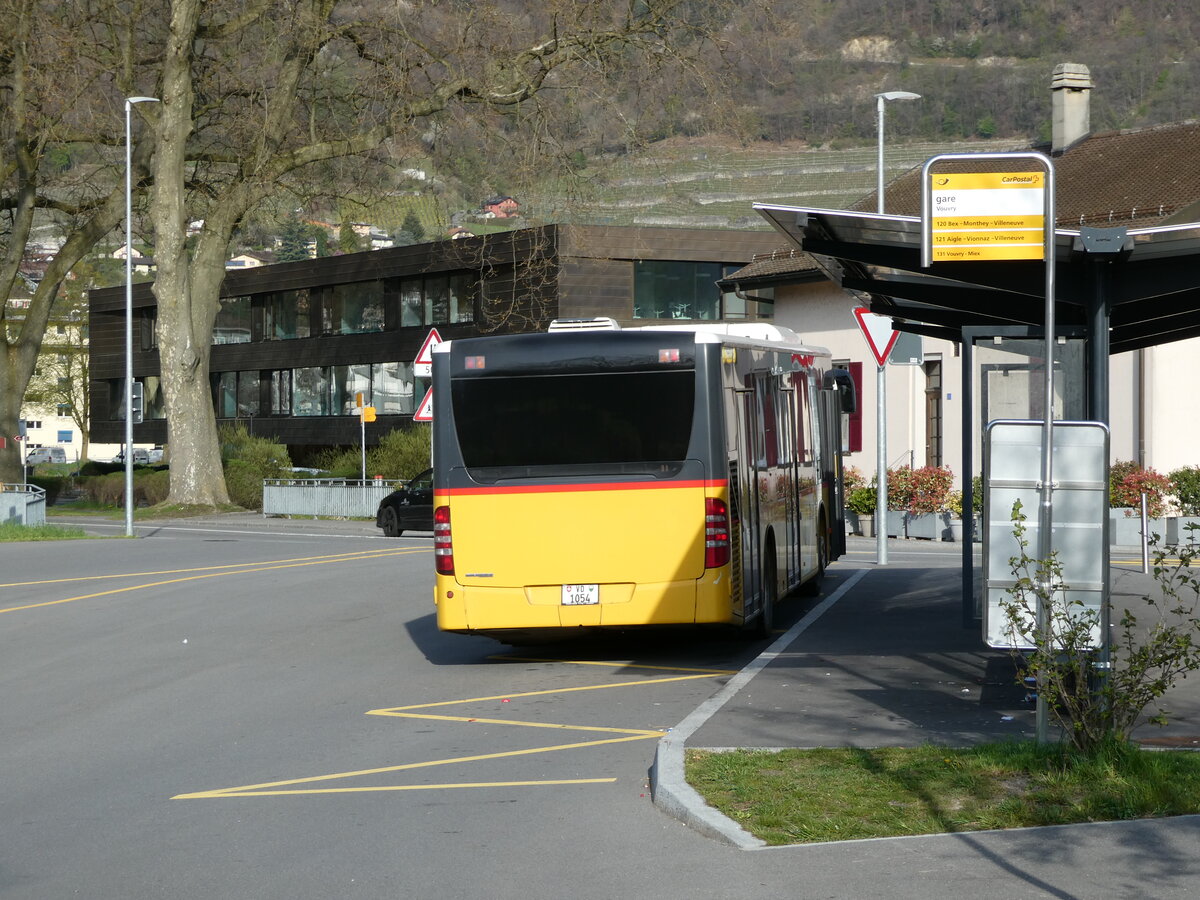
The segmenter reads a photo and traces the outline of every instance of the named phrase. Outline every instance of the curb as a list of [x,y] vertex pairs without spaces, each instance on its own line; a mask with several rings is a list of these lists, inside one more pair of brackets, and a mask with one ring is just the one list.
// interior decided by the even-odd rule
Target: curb
[[797,637],[817,620],[867,574],[870,569],[858,569],[852,573],[845,583],[813,609],[731,679],[716,693],[698,707],[658,742],[649,772],[652,801],[657,807],[700,833],[744,850],[762,849],[768,846],[765,842],[749,834],[736,823],[709,805],[687,782],[685,777],[684,754],[687,740],[758,674],[764,668],[784,652]]

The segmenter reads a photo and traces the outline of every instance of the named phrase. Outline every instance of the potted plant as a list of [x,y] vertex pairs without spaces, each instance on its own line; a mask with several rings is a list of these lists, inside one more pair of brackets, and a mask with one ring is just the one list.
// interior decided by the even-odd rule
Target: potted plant
[[953,474],[948,467],[926,466],[919,469],[899,470],[907,474],[907,492],[908,498],[905,524],[907,537],[934,540],[939,539],[950,518],[947,508],[948,499],[953,483]]
[[904,466],[894,469],[889,469],[887,475],[887,535],[897,537],[907,537],[907,513],[913,494],[913,469],[909,466]]
[[848,517],[853,516],[856,521],[855,533],[859,533],[866,537],[875,537],[874,518],[877,501],[877,488],[873,485],[861,485],[848,492],[846,503]]
[[964,495],[961,490],[952,490],[947,494],[946,503],[946,511],[950,516],[942,533],[942,540],[960,542],[963,538],[963,505]]
[[1132,461],[1116,461],[1110,468],[1110,544],[1121,546],[1134,546],[1142,544],[1141,523],[1141,497],[1146,494],[1148,519],[1147,528],[1150,535],[1157,534],[1169,538],[1166,518],[1166,496],[1172,489],[1171,480],[1151,468],[1144,468]]

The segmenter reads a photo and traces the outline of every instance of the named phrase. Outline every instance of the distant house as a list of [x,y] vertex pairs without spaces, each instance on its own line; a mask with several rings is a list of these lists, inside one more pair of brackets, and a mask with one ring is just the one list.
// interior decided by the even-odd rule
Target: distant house
[[[131,270],[139,274],[148,274],[154,271],[156,267],[154,259],[151,257],[143,256],[136,247],[132,249],[131,262]],[[129,252],[127,245],[123,244],[112,253],[112,258],[124,260]]]
[[266,252],[244,252],[233,257],[225,262],[225,270],[234,270],[252,268],[268,265],[274,262],[274,254]]
[[513,197],[509,196],[491,198],[483,203],[482,213],[485,217],[504,218],[516,217],[519,213],[519,204]]
[[464,227],[456,225],[450,228],[447,233],[447,237],[451,239],[461,239],[478,236],[475,233]]

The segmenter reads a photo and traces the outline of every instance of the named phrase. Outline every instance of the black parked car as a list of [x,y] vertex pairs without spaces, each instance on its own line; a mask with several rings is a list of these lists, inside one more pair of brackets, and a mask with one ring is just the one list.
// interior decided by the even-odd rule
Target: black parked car
[[433,531],[433,470],[429,469],[416,476],[403,487],[394,491],[381,501],[377,513],[376,525],[388,536],[399,536],[406,530]]

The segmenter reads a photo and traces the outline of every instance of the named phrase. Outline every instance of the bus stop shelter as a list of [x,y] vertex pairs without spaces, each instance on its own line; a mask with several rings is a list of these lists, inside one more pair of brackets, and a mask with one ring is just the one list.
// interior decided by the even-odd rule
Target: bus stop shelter
[[[942,262],[924,269],[921,264],[922,226],[921,217],[755,203],[755,209],[795,246],[811,256],[830,280],[859,297],[872,312],[893,318],[895,330],[958,342],[963,352],[962,398],[966,409],[973,409],[972,354],[977,344],[1006,341],[1027,357],[1033,369],[1044,366],[1045,265],[1042,261]],[[1136,228],[1088,227],[1055,229],[1055,328],[1063,359],[1054,362],[1072,388],[1066,417],[1109,423],[1109,355],[1200,336],[1200,222]],[[971,540],[963,542],[963,616],[966,627],[979,620],[974,592]],[[974,473],[972,416],[963,415],[963,473]],[[964,491],[964,526],[971,528],[971,491]]]

